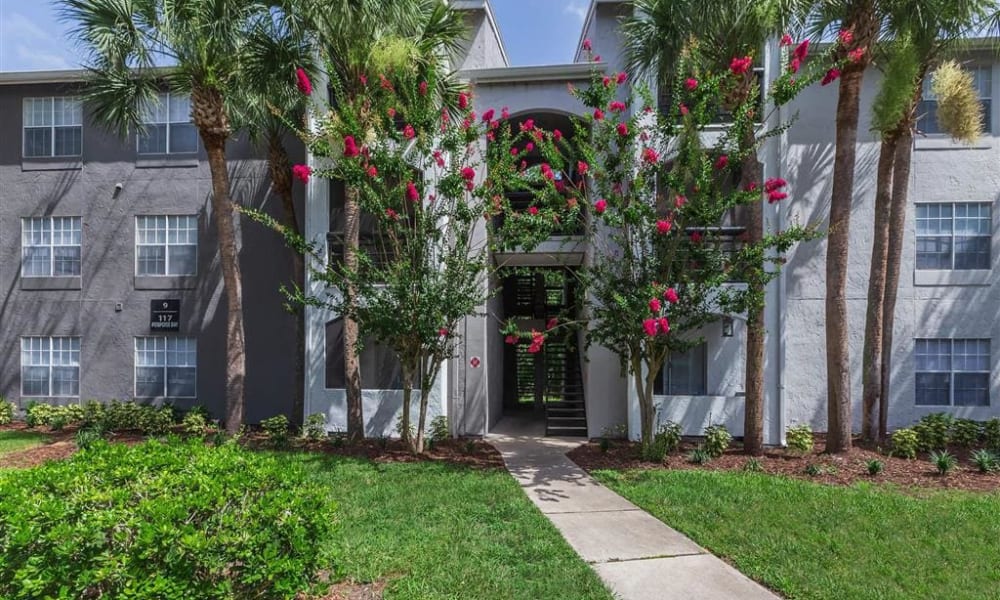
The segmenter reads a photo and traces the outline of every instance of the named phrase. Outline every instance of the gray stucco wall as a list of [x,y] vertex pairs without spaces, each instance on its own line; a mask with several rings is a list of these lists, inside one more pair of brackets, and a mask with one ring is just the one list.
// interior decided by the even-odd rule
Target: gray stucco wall
[[[896,312],[889,427],[906,426],[927,413],[944,410],[957,416],[982,419],[1000,414],[1000,378],[996,369],[1000,337],[998,276],[997,195],[1000,190],[1000,144],[995,129],[971,148],[934,136],[917,138],[915,144],[901,276]],[[826,386],[824,310],[826,240],[801,245],[793,253],[787,266],[787,363],[784,371],[789,424],[807,422],[820,431],[826,429]],[[851,218],[851,239],[847,288],[854,427],[860,428],[861,368],[874,213],[875,170],[879,144],[870,130],[872,102],[881,82],[874,72],[867,73],[863,90],[854,207]],[[834,147],[831,133],[835,128],[837,86],[815,87],[806,91],[790,109],[801,116],[789,132],[789,150],[784,164],[792,191],[786,214],[805,222],[824,222],[828,211]],[[992,271],[972,274],[915,270],[915,204],[922,202],[991,202],[993,207]],[[987,338],[991,338],[991,407],[916,407],[914,338]],[[994,64],[993,98],[1000,92]],[[993,64],[987,56],[976,56],[974,62]],[[997,102],[993,102],[993,124],[998,122]]]
[[[177,298],[181,300],[181,332],[167,335],[197,337],[197,400],[177,400],[177,406],[204,405],[218,415],[224,404],[225,307],[210,200],[210,176],[204,153],[187,159],[161,161],[162,166],[139,168],[134,136],[126,142],[93,125],[85,108],[82,160],[68,169],[38,170],[40,161],[21,161],[22,97],[62,95],[69,90],[63,84],[0,85],[0,182],[0,364],[0,394],[24,405],[20,393],[20,337],[30,335],[69,335],[81,337],[80,399],[125,399],[133,397],[134,336],[149,335],[150,299]],[[290,257],[278,235],[253,222],[242,220],[243,242],[240,258],[243,269],[247,347],[246,418],[249,423],[290,410],[294,386],[294,320],[283,310],[279,284],[290,278]],[[147,214],[198,214],[198,275],[179,289],[140,289],[135,279],[135,216]],[[23,289],[20,274],[22,216],[83,216],[82,289],[40,291]],[[239,202],[280,216],[280,201],[269,197],[265,166],[246,142],[234,142],[230,153],[233,196]],[[154,282],[155,287],[172,287],[170,283]],[[121,193],[114,196],[116,183],[122,183]]]

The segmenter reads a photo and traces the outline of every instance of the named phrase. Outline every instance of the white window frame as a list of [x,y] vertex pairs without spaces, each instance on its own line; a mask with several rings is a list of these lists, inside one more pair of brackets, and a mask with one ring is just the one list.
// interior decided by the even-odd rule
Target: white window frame
[[[21,263],[20,272],[22,278],[72,278],[81,277],[83,257],[82,255],[83,241],[82,216],[54,216],[52,217],[21,217]],[[56,256],[55,248],[66,248],[79,247],[80,251],[79,269],[78,273],[67,275],[56,274]],[[49,267],[47,275],[26,275],[24,269],[28,248],[49,248]],[[48,223],[49,240],[48,244],[29,244],[27,236],[29,231],[28,225],[33,222]],[[71,229],[61,229],[60,232],[70,232],[79,231],[80,240],[79,244],[54,243],[56,221],[61,222],[69,221]]]
[[[134,272],[136,277],[193,277],[198,275],[199,238],[198,215],[176,215],[156,214],[154,215],[136,215],[134,232],[135,238],[134,250],[135,258]],[[170,274],[170,246],[194,246],[194,269],[192,273],[178,274]],[[140,258],[139,247],[162,247],[164,251],[164,274],[156,274],[140,273],[139,268]],[[144,219],[161,219],[165,222],[163,243],[140,243],[140,221]],[[171,220],[181,218],[192,219],[194,224],[195,243],[184,243],[170,242]],[[179,226],[174,228],[180,230]]]
[[[194,122],[189,115],[187,121],[172,121],[170,117],[171,112],[170,107],[171,99],[178,95],[171,92],[162,92],[157,95],[157,102],[166,107],[166,121],[146,120],[146,115],[139,114],[143,121],[142,125],[166,125],[166,140],[164,152],[143,152],[140,150],[141,146],[142,130],[138,131],[136,137],[136,151],[139,156],[189,155],[198,153],[199,147],[199,140],[197,135],[195,139],[195,149],[191,151],[171,151],[171,132],[174,125],[190,124]],[[188,95],[188,100],[190,104],[190,98]]]
[[[988,338],[916,338],[914,346],[914,381],[919,373],[948,373],[949,381],[949,401],[948,405],[940,404],[927,404],[919,403],[916,389],[914,397],[914,405],[920,407],[961,408],[986,408],[992,406],[992,394],[989,386],[992,375],[992,340]],[[971,374],[987,375],[987,405],[955,405],[955,386],[956,374]],[[956,342],[987,342],[987,370],[956,369],[955,350]],[[936,342],[948,342],[949,350],[949,368],[944,370],[940,369],[920,369],[917,347],[921,341]],[[973,356],[982,357],[978,354]]]
[[[993,252],[992,238],[993,234],[993,203],[989,202],[922,202],[916,204],[914,234],[915,232],[914,263],[914,270],[919,271],[945,271],[953,273],[958,273],[990,270],[992,266]],[[986,269],[959,269],[955,267],[956,255],[956,237],[971,238],[985,238],[989,240],[990,250]],[[950,239],[950,267],[929,269],[919,267],[917,259],[919,255],[919,242],[921,238],[945,238]],[[974,206],[985,207],[988,211],[989,233],[973,236],[968,235],[956,236],[956,209],[961,206]],[[919,234],[919,208],[931,206],[951,207],[951,232],[947,234]]]
[[[133,397],[145,399],[192,399],[197,398],[198,383],[197,338],[193,337],[161,336],[136,336],[134,340],[133,361]],[[194,372],[194,384],[195,396],[168,396],[169,374],[169,368],[191,368]],[[138,368],[163,368],[163,394],[154,396],[139,396],[138,391]],[[140,340],[163,341],[163,349],[153,348],[154,355],[162,353],[164,357],[163,365],[140,365],[139,355],[140,351]],[[178,341],[182,340],[193,343],[193,364],[171,364],[169,360],[172,353],[177,353],[176,349],[172,350],[169,348],[171,340]],[[150,351],[143,347],[143,351]]]
[[[80,356],[82,341],[80,336],[22,336],[20,346],[21,355],[20,386],[21,397],[29,398],[79,398],[81,366]],[[44,368],[48,369],[48,394],[41,395],[25,393],[24,383],[25,385],[24,371],[25,367]],[[53,394],[53,371],[56,367],[76,369],[76,394]],[[48,356],[44,364],[25,364],[25,355],[26,351],[29,355],[34,352],[42,352]],[[57,353],[70,353],[70,359],[75,352],[75,363],[71,359],[69,364],[54,364]],[[35,349],[30,347],[34,340],[44,340],[48,342],[48,349]],[[69,342],[70,348],[63,348],[62,344]],[[25,349],[25,343],[29,343],[29,348]],[[58,340],[60,348],[56,348]],[[72,346],[75,341],[75,348]]]
[[[21,154],[24,159],[71,157],[81,157],[83,153],[83,117],[82,98],[75,96],[42,96],[38,97],[25,97],[22,101],[22,134]],[[27,134],[27,129],[44,129],[48,128],[51,136],[51,150],[49,154],[28,156],[26,152]],[[56,154],[56,129],[80,128],[80,152],[76,154]],[[27,108],[29,103],[50,100],[51,105],[48,117],[49,125],[27,125]],[[65,102],[74,102],[79,106],[71,113],[75,118],[73,123],[56,125],[56,112],[55,107],[57,98]]]

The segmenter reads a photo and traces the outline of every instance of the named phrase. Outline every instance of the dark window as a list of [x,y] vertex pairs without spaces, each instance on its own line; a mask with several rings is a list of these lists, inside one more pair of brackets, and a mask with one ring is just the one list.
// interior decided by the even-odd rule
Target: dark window
[[[364,390],[402,390],[402,370],[399,362],[391,349],[370,339],[365,339],[360,357],[361,383]],[[326,389],[346,389],[344,362],[343,318],[338,318],[326,324],[326,364],[325,385]],[[415,380],[413,385],[414,389],[419,389],[419,382]]]
[[991,204],[987,203],[937,203],[933,204],[918,204],[916,208],[917,221],[916,228],[916,269],[921,270],[985,270],[990,268],[992,228]]
[[672,353],[654,385],[654,394],[659,395],[694,396],[702,396],[707,395],[707,345],[702,343],[683,353]]
[[922,406],[990,406],[989,384],[990,372],[990,339],[916,339],[915,344],[916,366],[916,404]]

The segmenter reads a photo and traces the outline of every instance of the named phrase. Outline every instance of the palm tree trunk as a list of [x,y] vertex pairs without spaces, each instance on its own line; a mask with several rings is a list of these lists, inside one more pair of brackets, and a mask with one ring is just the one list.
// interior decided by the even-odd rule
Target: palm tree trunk
[[893,170],[899,136],[897,130],[886,133],[881,145],[877,174],[875,205],[875,220],[872,241],[873,246],[870,270],[863,360],[862,433],[866,441],[875,441],[879,438],[878,413],[882,395],[882,343],[887,260],[889,240],[889,226],[893,189]]
[[230,196],[230,186],[226,156],[226,143],[231,131],[222,96],[216,89],[196,87],[192,92],[192,117],[206,149],[212,181],[212,195],[211,202],[217,229],[220,261],[227,304],[226,345],[226,392],[225,425],[227,433],[236,434],[243,422],[245,377],[246,372],[245,336],[242,300],[242,286],[237,235],[234,220],[235,211]]
[[[347,418],[347,432],[349,440],[356,441],[365,438],[362,399],[360,364],[358,349],[359,331],[358,324],[353,315],[357,300],[357,291],[353,283],[348,283],[344,291],[346,300],[348,314],[344,316],[344,359],[346,390]],[[345,219],[344,262],[346,269],[352,273],[356,272],[358,265],[358,250],[360,239],[360,226],[361,210],[359,202],[359,190],[348,185],[345,195]]]
[[891,208],[889,227],[886,277],[883,306],[881,384],[882,392],[879,410],[879,436],[884,438],[887,432],[887,420],[889,400],[891,396],[891,376],[894,320],[901,267],[902,251],[908,205],[908,192],[912,158],[913,131],[911,121],[907,121],[901,134],[895,158]]
[[850,215],[853,201],[860,92],[864,71],[854,64],[846,67],[840,81],[836,123],[836,144],[830,214],[826,270],[826,334],[828,401],[827,452],[834,453],[850,451],[852,445],[851,394],[851,378],[848,339],[848,318],[846,298],[846,288],[850,234]]
[[[766,290],[754,277],[750,283],[750,296],[762,300],[748,310],[745,367],[745,380],[744,451],[751,456],[763,455],[764,449],[764,364],[765,346],[764,311],[763,296]],[[741,150],[751,152],[742,163],[741,188],[746,190],[751,183],[759,184],[761,167],[753,148],[756,142],[751,129]],[[762,197],[748,206],[747,221],[748,243],[753,244],[760,243],[763,237],[763,202]]]
[[[278,132],[273,132],[268,135],[268,163],[273,190],[282,199],[284,228],[298,236],[302,235],[294,202],[291,163],[286,149]],[[305,347],[304,312],[301,307],[295,306],[295,325],[296,347],[295,354],[295,384],[292,402],[292,423],[303,424],[305,419],[304,408]],[[296,288],[300,290],[304,287],[305,268],[303,255],[293,247],[291,256],[292,280]]]

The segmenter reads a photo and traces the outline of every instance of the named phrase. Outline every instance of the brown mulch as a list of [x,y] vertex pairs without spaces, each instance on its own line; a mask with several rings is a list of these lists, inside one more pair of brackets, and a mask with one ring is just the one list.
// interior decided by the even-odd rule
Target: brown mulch
[[321,596],[306,596],[301,594],[297,596],[297,600],[382,600],[384,590],[387,585],[388,580],[382,579],[375,582],[363,584],[350,581],[341,582],[332,586],[327,593]]
[[[69,426],[61,430],[53,431],[46,427],[28,428],[22,421],[0,426],[0,431],[28,431],[47,435],[48,439],[40,445],[11,453],[0,455],[0,468],[28,468],[40,465],[51,460],[63,460],[75,453],[77,449],[74,439],[78,428],[74,426]],[[108,441],[130,444],[139,443],[145,439],[142,435],[135,433],[116,433],[108,437]]]
[[[855,440],[855,446],[849,453],[836,455],[825,454],[825,438],[817,434],[813,453],[801,456],[780,448],[767,449],[764,456],[757,457],[766,473],[833,485],[851,485],[859,482],[886,483],[908,488],[935,489],[952,489],[982,492],[1000,491],[1000,473],[981,474],[969,461],[970,449],[956,447],[949,450],[959,459],[959,465],[947,475],[941,476],[923,453],[913,460],[885,456],[874,447]],[[611,469],[616,470],[641,469],[705,470],[712,471],[742,471],[749,458],[735,444],[722,456],[705,465],[692,464],[687,459],[687,454],[697,446],[696,440],[684,440],[680,450],[670,455],[661,463],[643,461],[639,455],[638,444],[616,440],[606,453],[601,450],[599,444],[592,442],[571,451],[568,456],[585,470]],[[884,463],[884,470],[877,476],[868,475],[866,461],[876,458]],[[805,472],[810,463],[822,468],[821,474],[811,476]]]
[[[498,451],[485,441],[478,439],[452,439],[426,446],[424,455],[413,455],[401,440],[386,440],[368,439],[350,444],[346,440],[336,441],[331,439],[320,441],[305,441],[297,440],[291,443],[289,450],[319,452],[324,454],[364,459],[377,463],[392,463],[437,462],[477,469],[505,469],[502,457]],[[252,447],[267,448],[268,444],[264,436],[252,433],[246,443]]]

